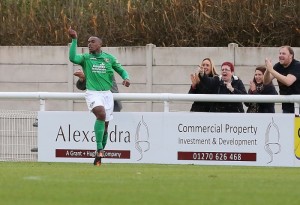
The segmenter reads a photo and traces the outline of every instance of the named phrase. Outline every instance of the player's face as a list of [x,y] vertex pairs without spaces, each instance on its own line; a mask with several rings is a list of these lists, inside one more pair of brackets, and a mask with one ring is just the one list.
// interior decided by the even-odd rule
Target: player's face
[[95,37],[90,37],[88,40],[88,44],[89,52],[92,53],[99,53],[101,48],[101,40],[99,38]]
[[285,67],[287,67],[292,61],[293,56],[286,47],[284,47],[280,49],[279,54],[279,63]]

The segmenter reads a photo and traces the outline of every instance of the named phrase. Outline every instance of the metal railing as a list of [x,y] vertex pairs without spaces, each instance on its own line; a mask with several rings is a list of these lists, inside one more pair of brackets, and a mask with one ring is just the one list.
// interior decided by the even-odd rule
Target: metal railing
[[[247,102],[276,103],[294,103],[295,107],[295,114],[299,116],[299,111],[300,95],[236,95],[214,94],[185,94],[163,93],[113,93],[114,99],[122,101],[159,101],[164,102],[164,112],[169,112],[169,102],[176,101],[185,101],[220,102]],[[45,111],[46,109],[45,100],[84,100],[84,93],[57,92],[0,92],[0,99],[36,99],[40,101],[40,111]]]

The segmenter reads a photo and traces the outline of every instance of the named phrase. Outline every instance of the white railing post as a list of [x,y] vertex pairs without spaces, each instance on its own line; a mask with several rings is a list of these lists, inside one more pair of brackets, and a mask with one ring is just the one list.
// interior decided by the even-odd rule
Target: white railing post
[[40,111],[45,111],[45,100],[44,99],[40,99]]
[[169,101],[164,101],[164,112],[170,112]]
[[297,102],[294,103],[294,109],[295,107],[294,111],[295,109],[295,115],[298,116],[299,116],[299,103]]

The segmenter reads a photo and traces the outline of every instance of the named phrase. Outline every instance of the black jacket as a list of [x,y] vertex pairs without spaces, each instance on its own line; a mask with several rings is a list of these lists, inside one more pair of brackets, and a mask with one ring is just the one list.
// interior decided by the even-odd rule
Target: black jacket
[[[281,74],[282,75],[286,76],[289,74],[291,74],[295,76],[296,78],[296,80],[292,85],[288,86],[284,85],[284,84],[277,80],[279,88],[279,91],[280,95],[295,95],[295,94],[299,95],[300,93],[300,62],[294,59],[293,59],[291,63],[288,67],[283,67],[279,62],[274,65],[274,70]],[[294,113],[294,103],[282,103],[282,110],[285,112]]]
[[[192,105],[190,111],[193,112],[208,112],[210,111],[210,107],[212,103],[213,102],[203,102],[195,101]],[[212,94],[212,90],[207,88],[207,87],[201,85],[201,83],[198,83],[195,89],[192,88],[192,86],[190,86],[190,90],[189,90],[188,94]]]
[[[247,112],[254,112],[250,110],[252,107],[256,107],[258,108],[254,109],[256,113],[275,113],[275,104],[273,103],[244,103],[248,108]],[[278,95],[278,93],[275,88],[275,86],[271,83],[267,85],[263,85],[263,86],[261,90],[262,91],[258,91],[252,92],[249,88],[248,93],[248,94],[261,95]]]
[[[237,94],[247,94],[246,90],[243,83],[237,76],[233,76],[231,84],[234,89],[233,93],[229,91],[220,76],[209,77],[205,75],[202,78],[200,75],[201,83],[208,89],[212,89],[213,94],[230,94],[228,95]],[[244,112],[243,105],[241,102],[232,102],[234,103],[228,102],[216,102],[211,105],[210,112],[227,112],[231,113],[240,112]]]

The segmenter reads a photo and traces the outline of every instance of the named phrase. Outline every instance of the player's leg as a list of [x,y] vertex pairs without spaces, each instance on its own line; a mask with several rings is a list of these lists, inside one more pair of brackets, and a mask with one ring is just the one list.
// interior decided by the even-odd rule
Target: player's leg
[[104,94],[104,105],[106,114],[105,123],[105,129],[103,139],[103,149],[104,149],[107,143],[108,135],[108,131],[109,121],[113,119],[113,115],[114,103],[113,95],[110,91]]
[[102,146],[104,132],[105,130],[105,117],[106,115],[105,110],[103,106],[98,106],[94,108],[92,110],[96,117],[96,120],[94,126],[95,135],[96,135],[97,150],[102,149],[103,149],[103,144]]
[[103,140],[103,136],[105,128],[105,124],[106,112],[104,106],[104,99],[103,94],[102,92],[86,90],[85,97],[88,108],[91,112],[93,112],[96,117],[96,120],[94,126],[97,148],[94,164],[96,165],[100,165],[101,163],[101,159],[100,157],[102,153],[101,150],[103,150],[102,142]]
[[94,164],[99,166],[101,163],[101,159],[103,156],[103,138],[105,130],[105,117],[106,115],[105,110],[103,106],[97,106],[93,108],[92,111],[95,115],[96,116],[96,120],[94,125],[94,129],[96,138],[97,151],[96,155],[97,155],[95,159]]
[[103,150],[107,142],[108,134],[108,130],[107,132],[109,122],[113,117],[112,118],[113,106],[113,96],[111,92],[110,91],[104,92],[91,91],[87,91],[86,94],[86,99],[88,107],[94,114],[96,117],[96,119],[94,127],[95,135],[96,139],[97,149],[96,155],[94,163],[96,165],[101,165],[101,159],[104,155],[104,151]]
[[103,139],[102,144],[104,150],[106,145],[107,144],[108,134],[108,129],[109,121],[108,121],[106,122],[105,123],[105,129],[103,137]]

